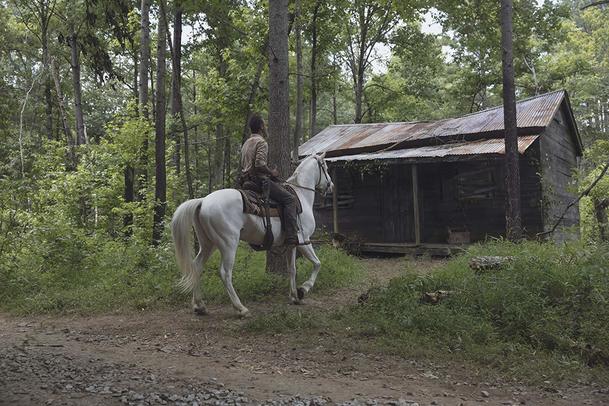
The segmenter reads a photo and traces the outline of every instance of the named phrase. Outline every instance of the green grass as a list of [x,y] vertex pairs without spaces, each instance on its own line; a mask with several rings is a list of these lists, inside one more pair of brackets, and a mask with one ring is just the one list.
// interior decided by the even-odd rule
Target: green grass
[[[18,314],[79,312],[85,313],[127,309],[141,309],[171,306],[189,306],[190,295],[182,293],[176,285],[180,275],[175,264],[173,249],[170,243],[155,247],[135,241],[99,240],[92,237],[79,236],[75,239],[56,239],[43,246],[37,252],[29,249],[14,253],[10,260],[6,260],[0,270],[0,310]],[[287,276],[270,274],[265,271],[265,253],[255,252],[242,245],[238,250],[233,275],[234,285],[243,302],[265,300],[278,296],[287,298],[289,282]],[[328,291],[351,283],[361,277],[362,269],[356,260],[331,247],[322,247],[317,250],[323,267],[314,291]],[[217,271],[219,267],[219,254],[215,253],[207,264],[202,283],[204,300],[213,303],[228,303],[228,297]],[[298,259],[298,274],[300,281],[308,276],[311,267],[307,260]]]
[[[471,362],[512,376],[535,380],[572,378],[583,372],[608,382],[609,346],[609,249],[605,246],[585,246],[579,243],[560,246],[530,242],[515,244],[500,241],[474,247],[430,274],[421,275],[414,269],[406,269],[404,275],[391,281],[388,286],[371,289],[367,302],[328,314],[310,314],[301,310],[279,309],[272,314],[257,317],[245,325],[246,330],[256,332],[265,331],[280,332],[300,328],[324,330],[330,328],[338,335],[348,337],[354,346],[360,349],[395,353],[415,357]],[[470,258],[481,255],[510,255],[515,259],[501,271],[478,273],[468,267]],[[454,293],[436,305],[421,303],[422,293],[446,289]]]
[[[523,363],[549,365],[560,375],[586,365],[605,368],[609,362],[609,251],[606,246],[586,246],[579,244],[560,246],[530,242],[516,243],[496,242],[474,247],[428,276],[420,276],[412,272],[392,281],[387,288],[372,290],[368,303],[349,310],[348,318],[355,326],[354,333],[368,337],[383,337],[405,352],[424,351],[451,354],[488,365],[495,365],[505,370],[516,369]],[[501,271],[477,273],[468,268],[470,258],[479,255],[510,255],[515,260]],[[454,293],[437,305],[420,303],[421,293],[447,289]]]

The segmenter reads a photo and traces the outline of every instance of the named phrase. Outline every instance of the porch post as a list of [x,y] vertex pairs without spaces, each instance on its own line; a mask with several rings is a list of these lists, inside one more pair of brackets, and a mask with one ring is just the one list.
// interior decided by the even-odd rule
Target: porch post
[[411,164],[412,182],[413,208],[414,224],[415,244],[420,245],[421,241],[420,218],[419,202],[418,179],[418,169],[417,164]]
[[332,170],[332,181],[334,185],[332,196],[333,218],[333,231],[335,234],[339,232],[338,221],[338,208],[337,203],[338,199],[337,182],[337,177],[336,175],[337,171],[335,166]]

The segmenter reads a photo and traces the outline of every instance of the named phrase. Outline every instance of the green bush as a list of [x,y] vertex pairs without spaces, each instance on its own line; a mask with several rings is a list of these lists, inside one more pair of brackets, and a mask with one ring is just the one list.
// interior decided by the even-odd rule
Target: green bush
[[[176,285],[180,275],[175,264],[172,243],[167,241],[156,247],[135,237],[128,239],[112,239],[102,234],[87,235],[81,229],[71,226],[65,218],[45,219],[45,224],[35,225],[26,233],[21,235],[15,249],[0,256],[0,309],[19,313],[58,312],[86,312],[128,308],[145,308],[180,304],[186,307],[189,303],[189,296],[181,292]],[[237,253],[233,275],[233,283],[242,300],[247,301],[265,299],[275,295],[287,298],[289,282],[286,275],[274,275],[265,271],[265,253],[251,251],[247,246],[241,246]],[[322,247],[318,251],[323,267],[315,287],[317,292],[336,288],[352,282],[361,274],[361,268],[356,261],[340,251],[329,247]],[[228,297],[218,273],[220,255],[216,252],[207,264],[202,279],[203,296],[206,301],[228,303]],[[301,259],[298,263],[299,279],[307,278],[312,267]]]
[[[392,281],[388,287],[371,291],[366,304],[350,310],[349,314],[358,334],[394,339],[406,347],[440,348],[445,351],[466,353],[469,357],[492,360],[510,355],[518,357],[540,351],[551,356],[583,362],[593,365],[609,363],[609,255],[608,246],[587,246],[577,243],[561,246],[531,242],[513,243],[499,242],[476,246],[430,275],[419,276],[412,272]],[[481,255],[496,255],[513,256],[514,260],[501,270],[476,273],[468,267],[470,258]],[[452,293],[435,306],[419,301],[423,293],[446,289]]]

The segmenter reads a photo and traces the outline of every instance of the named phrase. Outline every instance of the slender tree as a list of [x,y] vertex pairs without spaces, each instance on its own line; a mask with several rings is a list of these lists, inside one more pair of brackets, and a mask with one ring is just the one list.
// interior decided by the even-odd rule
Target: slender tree
[[257,65],[256,72],[252,81],[248,98],[243,130],[241,144],[243,144],[247,139],[249,135],[249,120],[252,113],[252,107],[257,94],[264,67],[264,61],[262,58]]
[[[45,128],[48,140],[53,139],[53,105],[51,89],[52,89],[52,76],[50,66],[49,39],[49,31],[51,20],[54,14],[56,5],[56,0],[40,0],[36,1],[24,0],[14,1],[14,2],[20,18],[30,33],[31,33],[40,41],[42,49],[42,62],[44,70],[44,89],[46,128]],[[30,23],[33,17],[35,23]],[[34,25],[38,26],[38,30]]]
[[[124,178],[124,190],[123,197],[125,202],[130,203],[135,200],[135,168],[131,162],[126,162],[123,174]],[[133,79],[133,97],[137,107],[137,111],[139,111],[139,107],[138,103],[139,99],[139,66],[138,59],[139,51],[136,49],[134,36],[130,36],[129,41],[133,63],[133,73],[132,71]],[[131,229],[129,228],[133,223],[133,214],[129,212],[124,215],[123,224],[126,229],[126,234],[127,236],[131,235]]]
[[[152,89],[152,76],[150,72],[151,67],[150,62],[151,51],[150,48],[150,0],[141,0],[140,9],[140,45],[139,68],[138,109],[139,113],[144,119],[148,120],[150,116],[149,111],[149,77]],[[148,180],[148,134],[146,134],[142,143],[142,149],[139,161],[139,165],[141,168],[141,178],[143,185],[140,185],[140,192],[135,196],[139,200],[144,200],[144,187],[141,186],[146,185]]]
[[75,169],[77,164],[76,159],[76,155],[74,149],[75,143],[72,132],[69,125],[67,115],[67,111],[65,99],[62,89],[60,80],[60,76],[56,62],[52,57],[50,63],[50,68],[51,74],[55,83],[55,87],[58,103],[62,125],[62,126],[68,147],[68,163],[67,165],[68,169]]
[[182,30],[182,19],[183,11],[181,2],[176,1],[174,13],[172,47],[171,51],[172,63],[171,101],[171,112],[173,125],[171,135],[174,140],[176,145],[173,159],[177,174],[180,173],[181,160],[180,153],[180,138],[175,123],[180,119],[181,109],[180,93],[181,87],[181,66],[182,52],[181,48]]
[[[274,0],[269,2],[269,116],[268,123],[269,161],[277,166],[280,176],[287,177],[290,170],[289,113],[288,50],[288,0]],[[285,271],[287,265],[285,257],[269,251],[267,258],[267,271],[279,273]]]
[[311,98],[310,127],[310,137],[312,137],[316,134],[317,122],[317,104],[318,82],[319,80],[317,71],[318,45],[318,20],[319,12],[322,2],[321,0],[316,0],[313,10],[311,24],[311,42],[310,79]]
[[145,118],[149,118],[148,101],[148,75],[150,67],[150,0],[141,0],[141,4],[140,11],[141,15],[140,26],[140,47],[139,70],[139,93],[138,98],[139,110]]
[[302,13],[301,0],[296,0],[295,27],[297,68],[296,73],[296,109],[295,122],[294,137],[292,147],[292,158],[297,161],[298,157],[298,148],[302,139],[303,118],[304,108],[304,97],[303,92],[304,88],[303,73],[303,62],[302,39]]
[[81,72],[80,49],[77,31],[73,23],[70,23],[70,34],[68,38],[68,43],[70,47],[72,81],[74,100],[74,112],[76,123],[76,141],[77,145],[81,145],[86,144],[87,140],[83,109],[82,108],[82,91]]
[[156,246],[161,240],[163,232],[166,207],[166,173],[165,150],[166,100],[165,78],[166,72],[166,23],[162,12],[157,27],[157,52],[155,114],[155,199],[152,241]]
[[55,0],[50,2],[40,1],[39,4],[39,12],[41,27],[41,37],[43,61],[43,66],[45,71],[44,86],[45,103],[46,123],[47,137],[50,141],[53,137],[52,99],[51,92],[51,84],[50,63],[48,33],[50,21],[55,4]]
[[507,201],[506,210],[506,235],[511,240],[518,240],[521,236],[520,186],[518,145],[517,122],[514,77],[513,54],[513,41],[512,36],[513,26],[512,22],[513,16],[513,7],[512,0],[501,0],[501,36],[503,79],[504,125],[505,130],[506,180]]
[[367,0],[357,0],[352,3],[346,25],[347,40],[346,61],[352,78],[355,100],[355,112],[354,123],[361,123],[363,116],[363,104],[366,73],[373,59],[373,53],[377,44],[385,42],[388,34],[398,22],[398,15],[391,0],[382,2]]
[[[194,196],[193,184],[190,166],[190,155],[188,129],[183,106],[183,99],[181,89],[181,38],[182,10],[174,14],[174,34],[180,39],[172,41],[169,31],[167,13],[163,2],[160,2],[162,16],[161,20],[165,25],[165,30],[167,38],[167,43],[170,49],[172,65],[172,83],[171,106],[171,111],[174,121],[179,120],[182,128],[184,143],[184,159],[186,180],[187,182],[188,195],[191,200]],[[178,152],[180,148],[179,136],[177,134],[177,129],[174,122],[172,130],[172,134],[176,142],[175,148]],[[175,153],[174,160],[178,174],[180,165],[179,152]],[[178,29],[175,28],[176,25],[180,25]]]

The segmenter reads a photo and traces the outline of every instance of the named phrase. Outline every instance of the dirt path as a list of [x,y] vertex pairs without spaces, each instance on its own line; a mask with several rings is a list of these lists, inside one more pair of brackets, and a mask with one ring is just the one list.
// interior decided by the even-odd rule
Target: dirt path
[[[345,342],[344,336],[328,332],[313,335],[303,331],[298,334],[280,335],[245,334],[239,328],[245,321],[235,318],[229,306],[210,306],[210,316],[195,317],[184,304],[184,309],[113,314],[93,317],[40,317],[14,318],[0,315],[0,404],[12,405],[47,404],[59,405],[166,404],[188,405],[213,404],[324,404],[328,403],[413,405],[534,404],[609,404],[608,390],[592,386],[561,388],[548,384],[544,389],[497,381],[489,381],[476,370],[455,366],[439,365],[380,354],[354,352],[352,343]],[[320,309],[355,300],[359,291],[352,289],[330,297],[312,297],[307,306]],[[249,303],[249,308],[256,313],[269,311],[269,304]],[[373,283],[382,283],[386,275],[372,273]],[[380,269],[381,262],[369,261],[372,269]],[[398,265],[392,272],[399,273],[402,265]]]

